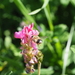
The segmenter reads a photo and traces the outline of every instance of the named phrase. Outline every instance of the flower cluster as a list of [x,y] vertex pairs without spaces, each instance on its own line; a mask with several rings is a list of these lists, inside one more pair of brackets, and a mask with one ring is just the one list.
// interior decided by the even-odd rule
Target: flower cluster
[[26,63],[26,72],[29,73],[33,73],[34,71],[34,65],[37,63],[39,63],[42,53],[39,51],[37,45],[41,43],[43,41],[39,38],[38,34],[39,36],[39,32],[37,30],[33,30],[33,25],[34,27],[33,22],[32,24],[28,26],[24,26],[24,28],[20,31],[19,32],[15,32],[14,37],[20,39],[21,39],[21,48],[19,49],[22,49],[21,55],[22,54],[24,58],[24,62]]

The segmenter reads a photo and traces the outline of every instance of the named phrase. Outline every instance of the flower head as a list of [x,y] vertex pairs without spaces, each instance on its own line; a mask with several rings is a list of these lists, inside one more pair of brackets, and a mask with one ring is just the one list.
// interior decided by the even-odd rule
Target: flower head
[[[38,45],[36,41],[38,37],[39,33],[37,30],[33,30],[33,25],[34,27],[33,22],[32,24],[28,26],[24,26],[24,27],[21,31],[17,32],[15,32],[14,37],[20,39],[21,41],[21,48],[19,49],[22,49],[21,55],[22,54],[24,58],[24,62],[26,63],[26,71],[27,73],[31,73],[34,72],[34,64],[38,63],[38,54],[40,51],[38,49],[37,45]],[[34,38],[32,37],[35,36]],[[40,39],[40,41],[41,41],[41,40]]]
[[23,44],[27,44],[32,47],[34,48],[32,49],[37,49],[36,43],[32,42],[32,36],[38,36],[39,34],[40,33],[36,30],[33,30],[33,25],[34,27],[33,22],[32,24],[28,26],[24,26],[24,27],[21,31],[17,32],[15,32],[14,37],[20,39],[21,39],[21,43]]

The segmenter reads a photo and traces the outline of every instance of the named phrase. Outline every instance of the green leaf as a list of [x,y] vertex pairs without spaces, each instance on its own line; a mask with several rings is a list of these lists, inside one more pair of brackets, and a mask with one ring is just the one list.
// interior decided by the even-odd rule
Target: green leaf
[[49,4],[47,4],[47,5],[44,9],[45,14],[49,25],[50,30],[53,31],[54,29],[54,28],[51,17],[50,8]]
[[5,39],[5,43],[4,43],[6,48],[10,48],[8,47],[11,45],[11,41],[12,41],[10,36],[6,36]]
[[12,75],[13,72],[11,71],[7,71],[9,72],[5,73],[5,75]]
[[16,56],[22,57],[21,56],[23,55],[21,55],[19,50],[18,50],[14,44],[12,44],[11,43],[10,48],[14,54]]
[[70,0],[60,0],[61,4],[65,5],[66,6],[69,4]]
[[33,15],[39,12],[44,8],[46,7],[49,1],[50,0],[44,0],[44,2],[41,8],[35,10],[29,13],[29,15]]
[[[60,34],[59,32],[60,35],[57,35],[61,43],[63,43],[67,41],[69,36],[69,33],[68,32],[64,32]],[[66,37],[65,38],[65,36],[66,36]]]
[[36,10],[31,12],[30,14],[29,12],[29,15],[33,15],[39,12],[40,10],[41,12],[41,8],[40,8]]
[[45,8],[49,2],[49,0],[44,0],[44,4],[43,4],[42,8]]
[[[67,26],[64,24],[60,24],[56,26],[55,25],[54,31],[55,29],[54,35],[58,37],[59,41],[62,43],[66,42],[68,39],[69,34],[67,30],[68,30]],[[66,36],[66,37],[65,38],[65,36]],[[62,41],[62,39],[63,39],[63,40]]]
[[70,0],[73,6],[74,5],[75,7],[75,0]]
[[75,45],[73,45],[72,44],[71,49],[73,52],[74,54],[75,52]]
[[37,25],[35,21],[32,16],[29,15],[29,13],[26,8],[21,1],[22,0],[14,0],[14,2],[20,10],[25,17],[31,22],[35,24],[35,27]]
[[55,31],[54,35],[55,33],[55,35],[59,35],[63,33],[64,31],[68,29],[66,25],[64,24],[58,24],[60,25],[56,25],[54,29]]
[[18,68],[23,69],[22,65],[19,61],[15,60],[13,60],[10,58],[2,56],[0,56],[0,60],[5,61],[9,62],[8,63],[11,67],[15,67],[16,69],[20,69]]
[[62,55],[64,56],[63,61],[63,66],[62,75],[64,75],[65,74],[68,61],[69,54],[70,50],[70,46],[71,44],[74,31],[74,22],[71,27],[70,33],[67,43],[65,50],[65,53]]
[[46,28],[44,24],[40,24],[40,30],[39,28],[40,31],[40,35],[41,33],[43,37],[44,36],[46,35]]
[[53,36],[53,31],[46,31],[46,35],[49,39],[50,38]]
[[60,58],[61,58],[62,54],[62,47],[60,42],[58,38],[56,37],[54,37],[53,40],[55,42],[54,46],[55,44],[55,48],[57,53]]
[[71,70],[72,74],[75,75],[75,68]]

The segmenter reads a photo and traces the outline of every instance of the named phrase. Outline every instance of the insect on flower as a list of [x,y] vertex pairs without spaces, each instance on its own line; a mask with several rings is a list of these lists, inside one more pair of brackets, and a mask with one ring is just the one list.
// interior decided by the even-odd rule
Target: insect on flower
[[33,41],[37,44],[41,44],[42,43],[42,39],[38,36],[32,36],[32,41]]

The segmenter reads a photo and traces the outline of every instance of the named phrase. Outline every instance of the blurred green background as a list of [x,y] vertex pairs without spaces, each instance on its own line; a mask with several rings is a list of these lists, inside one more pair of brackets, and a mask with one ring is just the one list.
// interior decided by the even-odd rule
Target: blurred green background
[[[14,32],[17,31],[21,30],[24,25],[28,25],[29,24],[34,23],[34,28],[39,30],[40,34],[41,39],[42,37],[43,43],[37,47],[41,50],[44,55],[43,61],[42,64],[41,75],[75,75],[75,0],[35,0],[0,0],[0,75],[28,75],[26,74],[25,73],[25,66],[23,58],[21,54],[20,55],[21,50],[19,49],[20,47],[20,40],[14,38]],[[37,75],[37,65],[35,65],[36,71],[31,75]],[[33,11],[35,12],[32,12]]]

